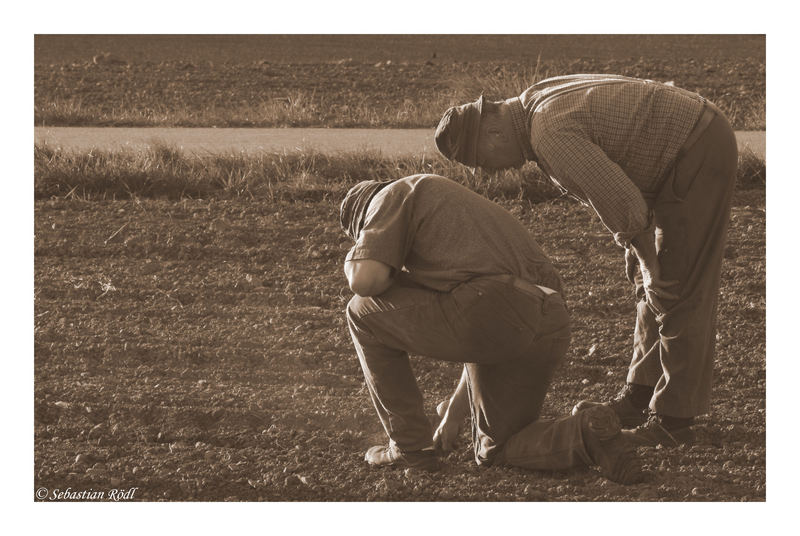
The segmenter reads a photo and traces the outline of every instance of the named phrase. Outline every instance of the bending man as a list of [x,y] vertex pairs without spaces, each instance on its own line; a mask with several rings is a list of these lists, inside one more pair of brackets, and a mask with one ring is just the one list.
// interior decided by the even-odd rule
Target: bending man
[[[518,97],[499,102],[479,101],[446,110],[436,132],[436,145],[445,156],[467,165],[493,169],[519,166],[530,159],[566,191],[595,210],[618,244],[625,248],[626,273],[635,286],[638,300],[633,353],[625,386],[614,399],[603,404],[614,409],[634,440],[643,445],[672,445],[693,440],[694,417],[708,412],[711,394],[718,288],[738,156],[735,136],[726,118],[714,105],[695,93],[651,81],[612,75],[572,75],[541,80]],[[576,410],[598,404],[581,400]]]

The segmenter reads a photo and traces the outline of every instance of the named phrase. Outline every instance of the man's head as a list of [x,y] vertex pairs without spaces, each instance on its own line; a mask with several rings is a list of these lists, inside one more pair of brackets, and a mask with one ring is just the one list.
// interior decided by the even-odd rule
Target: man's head
[[506,101],[496,102],[487,101],[481,96],[477,101],[460,106],[449,108],[444,114],[436,130],[435,137],[437,148],[448,159],[457,161],[470,167],[479,167],[489,169],[500,169],[521,166],[525,161],[525,157],[516,139],[509,105]]
[[393,182],[393,180],[383,181],[367,180],[358,183],[349,190],[343,200],[340,206],[340,223],[343,230],[351,239],[356,240],[363,226],[366,213],[370,202],[375,195],[382,189]]
[[481,95],[478,100],[460,106],[452,107],[445,111],[435,133],[435,140],[437,147],[442,154],[449,159],[457,161],[470,167],[476,167],[476,151],[480,124],[483,107],[485,100]]

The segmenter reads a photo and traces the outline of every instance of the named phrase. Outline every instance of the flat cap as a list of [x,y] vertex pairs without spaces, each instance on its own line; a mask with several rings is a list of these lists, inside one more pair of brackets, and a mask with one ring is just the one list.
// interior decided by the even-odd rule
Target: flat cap
[[375,195],[385,187],[396,181],[392,180],[383,181],[367,180],[358,183],[349,190],[343,200],[340,206],[340,224],[345,234],[353,240],[357,240],[364,223],[364,219],[370,202]]
[[461,163],[470,167],[475,167],[477,146],[481,116],[485,98],[481,96],[474,102],[450,108],[444,113],[437,127],[435,134],[435,140],[438,150],[447,158]]

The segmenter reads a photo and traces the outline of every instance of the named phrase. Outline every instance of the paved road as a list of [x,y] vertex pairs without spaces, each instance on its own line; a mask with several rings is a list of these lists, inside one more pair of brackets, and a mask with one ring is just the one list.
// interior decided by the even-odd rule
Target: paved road
[[[289,152],[301,150],[314,150],[320,152],[349,152],[367,149],[379,151],[386,156],[436,153],[433,137],[433,129],[335,129],[313,128],[296,129],[198,128],[130,128],[74,127],[36,127],[35,132],[35,143],[58,147],[64,150],[88,151],[94,148],[106,150],[127,149],[142,149],[154,144],[166,144],[193,154],[226,154],[237,153],[256,154],[262,152]],[[749,147],[757,154],[765,158],[766,147],[764,131],[736,132],[740,148]]]

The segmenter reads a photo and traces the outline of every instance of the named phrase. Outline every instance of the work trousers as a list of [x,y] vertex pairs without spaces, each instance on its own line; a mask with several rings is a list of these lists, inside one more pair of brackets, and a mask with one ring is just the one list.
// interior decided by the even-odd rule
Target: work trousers
[[[548,421],[535,427],[552,375],[566,353],[570,338],[569,317],[560,293],[547,291],[509,276],[478,278],[462,283],[449,292],[438,292],[416,285],[401,275],[387,291],[375,297],[353,297],[347,307],[348,323],[372,401],[389,439],[402,450],[416,450],[431,447],[433,429],[424,411],[423,400],[409,362],[409,353],[439,360],[466,363],[475,460],[480,464],[490,464],[497,459],[535,469],[562,469],[590,461],[582,440],[579,418],[571,418]],[[516,446],[509,456],[501,452],[507,442]],[[526,440],[509,441],[519,432]]]
[[707,413],[710,405],[715,347],[717,306],[721,269],[737,167],[738,154],[735,136],[726,118],[713,105],[707,104],[716,114],[696,141],[681,154],[652,203],[655,219],[655,237],[662,280],[678,280],[678,284],[667,289],[680,297],[676,300],[662,300],[666,313],[657,315],[647,306],[640,273],[635,280],[638,300],[633,353],[627,382],[655,387],[649,408],[660,414],[676,417],[691,417]]

